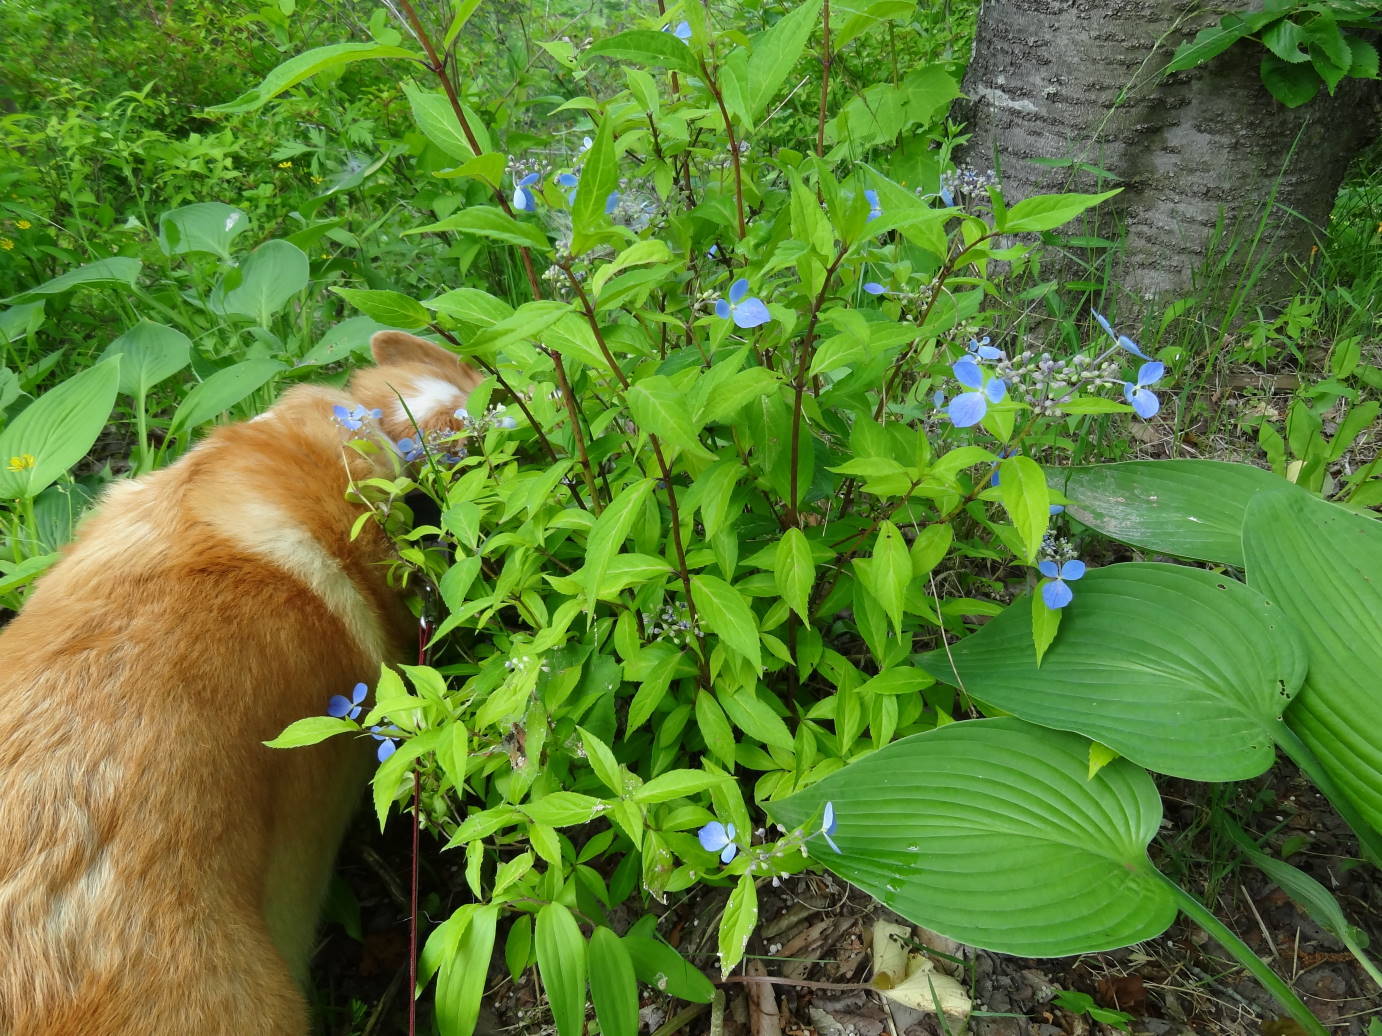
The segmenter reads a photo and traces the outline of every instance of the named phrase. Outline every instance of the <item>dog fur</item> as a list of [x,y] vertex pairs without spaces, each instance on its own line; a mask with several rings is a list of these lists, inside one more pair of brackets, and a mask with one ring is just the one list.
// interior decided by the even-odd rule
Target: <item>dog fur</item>
[[[339,737],[309,748],[276,751],[262,745],[295,719],[324,712],[329,697],[375,678],[381,662],[405,659],[417,626],[386,577],[389,546],[373,522],[349,537],[362,506],[347,500],[348,481],[397,470],[387,446],[370,457],[344,446],[352,438],[416,436],[413,419],[426,431],[457,430],[454,414],[481,377],[446,351],[410,335],[382,331],[371,342],[377,366],[356,372],[345,392],[308,384],[292,388],[260,418],[219,428],[169,469],[112,486],[60,562],[42,578],[24,609],[0,634],[0,1032],[12,1036],[75,1036],[304,1034],[310,1025],[302,987],[331,862],[373,758],[369,742]],[[351,432],[332,417],[334,405],[382,409],[383,419]]]

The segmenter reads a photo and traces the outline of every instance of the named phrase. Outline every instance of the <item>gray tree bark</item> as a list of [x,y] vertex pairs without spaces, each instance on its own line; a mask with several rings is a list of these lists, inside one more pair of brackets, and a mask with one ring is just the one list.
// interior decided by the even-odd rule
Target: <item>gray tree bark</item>
[[[1008,203],[1033,194],[1121,186],[1125,191],[1099,210],[1099,229],[1114,237],[1109,215],[1122,224],[1123,249],[1114,267],[1119,309],[1126,318],[1192,292],[1226,320],[1254,304],[1270,307],[1291,295],[1301,266],[1308,262],[1351,160],[1378,133],[1381,92],[1376,81],[1344,80],[1332,98],[1323,90],[1302,108],[1288,109],[1270,96],[1257,74],[1262,46],[1243,40],[1201,68],[1159,77],[1176,46],[1218,18],[1183,0],[983,0],[974,54],[963,83],[971,138],[962,159],[976,169],[998,168]],[[1034,164],[1030,159],[1067,159],[1098,167],[1121,178],[1113,182],[1079,170]]]

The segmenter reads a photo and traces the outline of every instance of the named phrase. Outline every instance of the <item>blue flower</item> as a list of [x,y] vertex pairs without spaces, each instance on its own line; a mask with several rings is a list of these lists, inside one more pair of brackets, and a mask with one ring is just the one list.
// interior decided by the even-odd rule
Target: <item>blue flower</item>
[[866,293],[876,296],[889,294],[885,286],[878,282],[873,281],[863,283],[862,290]]
[[991,340],[989,336],[985,336],[981,341],[971,338],[966,348],[971,357],[978,361],[998,359],[1002,357],[1002,351],[989,344]]
[[328,700],[327,715],[338,718],[356,719],[362,711],[361,705],[367,693],[367,685],[362,682],[356,684],[349,699],[341,695],[334,695]]
[[1064,513],[1065,509],[1065,505],[1055,504],[1051,504],[1049,507],[1049,514],[1052,516],[1058,515]]
[[937,194],[945,207],[955,207],[955,201],[953,191],[946,187],[942,186]]
[[1109,321],[1096,311],[1091,309],[1091,313],[1117,346],[1145,360],[1151,358],[1144,354],[1133,340],[1125,335],[1119,335],[1115,333]]
[[944,408],[945,404],[945,395],[943,390],[937,389],[932,396],[932,400],[934,407],[938,410]]
[[863,194],[870,207],[868,219],[871,221],[881,216],[883,211],[876,190],[870,189],[864,189]]
[[1136,383],[1124,382],[1124,397],[1133,407],[1136,414],[1144,419],[1150,419],[1159,411],[1160,403],[1159,398],[1148,388],[1161,379],[1164,374],[1164,364],[1155,361],[1142,364],[1138,372]]
[[526,175],[516,183],[512,203],[514,208],[520,211],[531,212],[536,210],[536,197],[529,188],[540,180],[540,175],[535,172]]
[[1041,587],[1043,600],[1049,609],[1059,609],[1068,605],[1073,598],[1073,592],[1066,582],[1078,580],[1085,574],[1086,566],[1084,562],[1077,560],[1068,560],[1058,568],[1054,561],[1046,560],[1038,565],[1039,572],[1051,581]]
[[668,26],[664,26],[662,31],[666,32],[670,32],[677,38],[684,42],[690,40],[692,36],[692,30],[688,21],[681,21],[674,27]]
[[731,318],[736,326],[743,329],[756,327],[769,321],[771,317],[765,303],[757,297],[746,297],[749,287],[747,279],[741,278],[733,283],[730,289],[728,302],[723,299],[717,300],[715,308],[716,315],[722,319]]
[[380,742],[377,751],[377,759],[381,763],[387,760],[397,750],[398,744],[397,740],[380,732],[381,727],[375,726],[370,728],[370,735]]
[[725,825],[717,821],[712,821],[699,830],[698,837],[703,849],[713,853],[719,853],[721,862],[725,864],[730,863],[738,851],[738,845],[733,841],[736,829],[732,823]]
[[619,204],[620,196],[619,191],[613,191],[607,198],[604,211],[606,215],[612,214]]
[[563,188],[568,188],[567,198],[568,204],[574,204],[575,190],[579,182],[579,178],[573,174],[568,172],[559,174],[555,179],[556,183]]
[[837,827],[833,802],[826,802],[824,809],[820,831],[832,849],[838,854],[843,852],[834,841],[832,837]]
[[982,420],[990,403],[996,403],[1005,398],[1007,390],[1005,381],[994,377],[985,384],[983,370],[973,358],[965,356],[951,366],[955,376],[964,386],[973,390],[956,396],[950,403],[948,409],[949,416],[956,427],[970,427]]
[[396,447],[405,462],[412,463],[423,459],[426,454],[421,440],[407,437],[397,441]]
[[998,455],[999,460],[994,464],[990,478],[989,483],[992,488],[1000,485],[1000,478],[999,465],[1002,460],[1016,455],[1016,447],[1000,451]]
[[335,420],[348,430],[358,430],[368,417],[378,421],[383,417],[382,410],[378,408],[366,409],[362,404],[349,409],[342,405],[337,404],[332,407]]

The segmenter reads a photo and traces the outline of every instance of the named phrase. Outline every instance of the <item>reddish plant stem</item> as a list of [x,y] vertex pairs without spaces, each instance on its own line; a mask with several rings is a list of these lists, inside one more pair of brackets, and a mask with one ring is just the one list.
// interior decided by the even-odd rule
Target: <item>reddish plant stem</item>
[[[416,1036],[419,888],[420,832],[420,772],[415,763],[412,771],[413,783],[412,808],[412,833],[410,888],[408,1026],[409,1036]],[[431,633],[431,625],[426,615],[424,606],[424,614],[419,622],[417,658],[419,666],[428,664],[428,644]]]
[[806,373],[812,353],[820,311],[827,296],[831,279],[845,257],[845,249],[841,248],[826,270],[821,288],[813,301],[806,331],[799,351],[797,371],[793,381],[794,397],[790,443],[790,494],[787,503],[786,523],[788,527],[800,527],[800,517],[797,504],[798,492],[798,467],[803,399],[806,383]]
[[830,9],[829,0],[823,0],[823,42],[821,60],[822,69],[816,145],[816,155],[823,158],[829,80],[832,58],[831,54]]
[[729,142],[731,163],[734,177],[738,236],[741,240],[746,237],[746,224],[739,144],[734,131],[731,118],[723,99],[722,92],[706,64],[703,60],[700,66],[707,86],[715,100],[720,112]]

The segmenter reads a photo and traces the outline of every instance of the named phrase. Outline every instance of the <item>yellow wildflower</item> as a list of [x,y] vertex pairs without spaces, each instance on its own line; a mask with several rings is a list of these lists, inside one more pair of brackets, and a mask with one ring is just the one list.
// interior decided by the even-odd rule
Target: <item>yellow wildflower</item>
[[10,472],[19,472],[36,467],[36,458],[31,454],[26,453],[22,455],[10,457],[8,463],[7,467]]
[[25,219],[20,219],[16,221],[16,227],[21,230],[25,230],[30,229],[32,225],[31,222]]
[[291,168],[293,164],[291,160],[286,160],[278,163],[278,168],[282,169],[286,169]]
[[313,175],[310,177],[312,184],[319,184],[323,182],[323,178],[317,175]]
[[0,237],[0,249],[8,251],[13,249],[15,246],[13,241],[7,237]]

